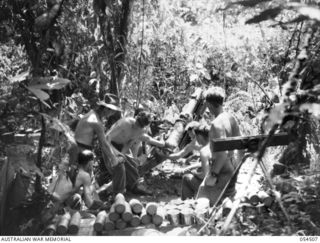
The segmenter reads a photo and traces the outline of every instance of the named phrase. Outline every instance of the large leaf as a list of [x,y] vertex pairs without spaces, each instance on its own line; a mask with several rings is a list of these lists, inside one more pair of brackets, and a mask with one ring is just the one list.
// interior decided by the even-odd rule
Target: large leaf
[[32,87],[27,87],[28,90],[32,93],[39,99],[42,101],[44,101],[48,99],[49,99],[49,95],[45,92],[39,89]]
[[70,83],[70,80],[62,78],[54,77],[34,77],[31,81],[29,85],[29,87],[31,87],[35,89],[54,90],[58,90],[63,88]]
[[45,100],[49,99],[49,95],[45,92],[39,89],[37,89],[33,87],[26,87],[29,91],[35,95],[43,104],[49,108],[51,107],[45,102]]
[[26,79],[30,73],[29,69],[28,71],[23,72],[19,74],[14,77],[10,78],[10,80],[12,83],[19,82],[26,80]]
[[300,14],[308,18],[313,20],[320,21],[320,9],[315,7],[312,7],[307,6],[303,7],[299,7],[297,10]]
[[239,1],[228,3],[226,7],[223,9],[220,10],[225,10],[235,5],[240,5],[246,7],[253,7],[259,4],[264,2],[268,2],[272,0],[242,0],[244,1]]
[[252,24],[259,23],[263,21],[269,20],[270,19],[274,19],[281,13],[282,9],[281,7],[276,7],[274,8],[268,9],[261,12],[261,13],[246,21],[246,24]]

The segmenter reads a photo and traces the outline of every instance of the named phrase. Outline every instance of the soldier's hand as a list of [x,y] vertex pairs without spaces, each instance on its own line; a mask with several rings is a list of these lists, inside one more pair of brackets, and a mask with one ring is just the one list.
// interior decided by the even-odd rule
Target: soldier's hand
[[155,155],[166,159],[170,157],[169,156],[171,152],[172,151],[170,151],[166,148],[156,148],[155,147],[154,152]]
[[175,174],[179,175],[183,175],[184,173],[184,169],[182,168],[175,168],[174,171]]
[[184,168],[182,172],[183,174],[190,173],[191,172],[190,168],[186,167],[187,168]]
[[176,160],[177,163],[182,165],[185,164],[186,164],[186,159],[184,158],[180,158]]

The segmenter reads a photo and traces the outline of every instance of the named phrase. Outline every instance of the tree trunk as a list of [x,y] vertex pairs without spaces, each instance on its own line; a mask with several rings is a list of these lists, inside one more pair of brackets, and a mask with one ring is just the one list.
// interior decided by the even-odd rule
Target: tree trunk
[[122,5],[122,13],[119,28],[119,32],[118,39],[120,44],[116,50],[115,54],[117,57],[115,61],[117,63],[116,68],[117,82],[117,86],[120,90],[122,88],[121,86],[122,80],[125,76],[124,71],[125,59],[127,51],[126,50],[127,43],[128,29],[130,21],[130,16],[132,8],[133,2],[133,0],[123,0]]
[[114,57],[118,54],[115,52],[114,45],[114,40],[111,29],[110,23],[108,23],[107,26],[107,39],[109,54],[108,52],[109,57],[109,61],[111,72],[110,88],[109,89],[110,93],[115,94],[117,97],[118,95],[118,83],[117,79],[118,79],[116,71],[115,59]]
[[[105,45],[107,52],[108,61],[111,75],[109,88],[109,92],[114,94],[118,96],[119,92],[119,87],[124,76],[123,66],[125,65],[126,48],[127,42],[127,38],[130,15],[132,8],[133,0],[123,0],[122,2],[121,9],[118,11],[117,10],[113,3],[108,6],[108,7],[113,9],[112,17],[107,17],[104,13],[99,15],[99,20],[102,33]],[[106,87],[106,77],[101,77],[101,87]],[[103,88],[100,91],[100,98],[104,92]],[[116,13],[120,12],[120,14]]]

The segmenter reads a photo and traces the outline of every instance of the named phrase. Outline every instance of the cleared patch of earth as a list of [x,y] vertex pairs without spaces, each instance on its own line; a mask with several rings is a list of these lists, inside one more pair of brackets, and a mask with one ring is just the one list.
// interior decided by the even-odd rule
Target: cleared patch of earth
[[[148,189],[153,192],[153,196],[140,196],[128,194],[126,199],[129,200],[133,198],[139,199],[144,206],[149,202],[157,202],[161,206],[174,203],[175,201],[180,200],[181,194],[181,183],[182,175],[174,172],[182,166],[178,164],[170,161],[166,161],[160,165],[144,177],[144,183]],[[123,230],[116,230],[109,232],[104,232],[104,235],[158,235],[162,234],[171,235],[191,235],[195,234],[201,226],[200,225],[184,226],[181,225],[177,226],[170,225],[169,220],[164,220],[163,224],[159,227],[156,227],[152,224],[145,226],[141,226],[134,228],[130,227]],[[249,179],[250,173],[254,164],[252,160],[248,159],[242,166],[239,172],[236,188],[238,193],[236,197],[241,193],[242,189]],[[263,176],[261,169],[258,167],[254,173],[248,188],[248,192],[257,192],[261,187],[261,183]]]

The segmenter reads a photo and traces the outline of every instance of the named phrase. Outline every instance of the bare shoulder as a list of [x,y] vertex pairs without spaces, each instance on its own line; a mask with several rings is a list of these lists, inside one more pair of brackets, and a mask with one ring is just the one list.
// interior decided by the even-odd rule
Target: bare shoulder
[[237,120],[235,116],[230,113],[226,113],[226,115],[227,115],[229,120],[231,121],[229,122],[236,123],[237,123]]
[[224,120],[225,118],[219,116],[211,122],[210,126],[210,130],[211,132],[216,131],[220,131],[218,130],[224,129],[224,124],[225,120]]
[[79,170],[78,177],[79,182],[80,180],[81,185],[87,185],[91,183],[91,178],[88,172],[81,170]]
[[227,112],[224,112],[221,114],[211,122],[211,127],[214,128],[218,129],[222,129],[230,124],[232,126],[237,126],[238,124],[238,122],[236,118],[231,114]]
[[135,119],[132,117],[128,117],[124,118],[124,120],[126,123],[131,125],[135,123]]
[[135,122],[134,118],[128,117],[124,117],[126,118],[123,118],[119,120],[118,120],[117,124],[119,125],[117,126],[125,126],[133,124]]
[[124,124],[128,123],[126,122],[126,118],[122,118],[120,119],[113,124],[109,130],[108,133],[109,134],[113,132],[118,130],[120,127],[124,126]]
[[233,115],[229,113],[227,113],[228,117],[228,119],[230,126],[231,130],[229,131],[228,129],[228,133],[231,135],[229,136],[239,136],[241,135],[240,131],[239,120]]
[[221,138],[226,137],[226,128],[225,130],[226,124],[226,120],[222,118],[224,117],[219,116],[211,122],[211,124],[209,134],[209,138]]
[[127,120],[125,121],[131,122],[135,122],[135,118],[131,117],[127,117],[123,119]]

